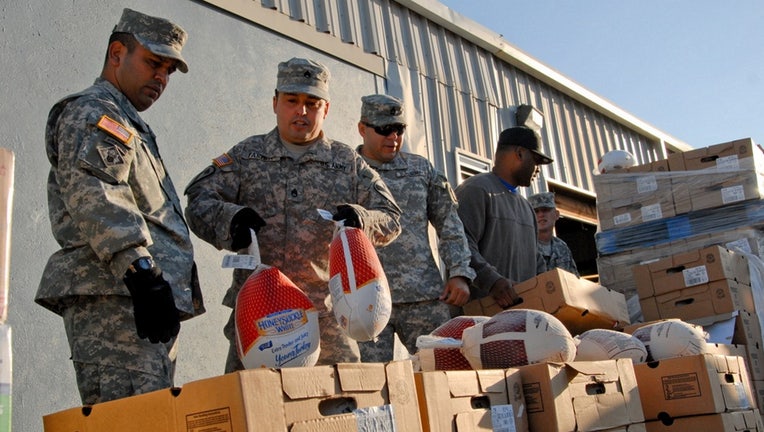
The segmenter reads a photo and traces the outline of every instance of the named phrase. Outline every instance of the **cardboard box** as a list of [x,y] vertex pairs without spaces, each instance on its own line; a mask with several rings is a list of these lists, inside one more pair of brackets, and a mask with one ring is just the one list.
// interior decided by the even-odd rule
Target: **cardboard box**
[[[510,308],[515,309],[531,309],[543,311],[551,314],[561,321],[574,336],[587,330],[596,328],[619,329],[629,323],[629,316],[624,295],[593,282],[580,278],[562,269],[556,268],[513,286],[523,302]],[[503,310],[490,296],[472,301],[465,305],[463,310],[466,315],[477,315],[492,316]]]
[[523,394],[521,376],[517,369],[501,370],[445,371],[416,372],[414,376],[416,384],[422,423],[425,431],[438,432],[462,432],[504,430],[528,432],[527,411]]
[[679,253],[644,264],[637,265],[632,268],[638,294],[640,298],[656,296],[675,290],[716,281],[727,279],[750,285],[750,278],[747,258],[743,254],[737,253],[717,245],[713,245],[705,248]]
[[636,225],[645,222],[675,216],[671,187],[671,178],[668,172],[668,160],[661,160],[650,163],[620,170],[615,170],[605,175],[594,176],[594,185],[597,195],[597,209],[600,229],[604,231],[610,229]]
[[131,397],[102,403],[91,406],[77,407],[43,416],[44,432],[87,432],[106,431],[117,432],[140,431],[171,432],[176,431],[176,416],[174,406],[174,398],[170,389],[166,389]]
[[687,288],[677,289],[658,296],[640,298],[640,306],[645,320],[652,320],[676,318],[686,321],[692,321],[706,317],[725,314],[740,310],[754,310],[754,305],[750,285],[741,284],[733,280],[718,280],[712,282]]
[[759,432],[764,431],[764,427],[758,410],[748,410],[744,411],[732,412],[708,415],[694,416],[672,419],[668,425],[660,421],[651,421],[646,423],[646,432],[711,432]]
[[736,140],[713,145],[707,147],[690,150],[682,153],[682,157],[684,162],[684,170],[688,171],[699,170],[705,170],[704,173],[719,170],[755,170],[762,167],[761,163],[764,161],[764,154],[751,138],[744,138]]
[[172,432],[229,431],[354,432],[367,429],[370,422],[380,431],[422,431],[411,361],[387,363],[343,363],[332,366],[274,369],[252,369],[188,383],[180,388],[163,390],[82,408],[75,408],[42,417],[46,432],[88,432],[92,431],[131,432],[137,431]]
[[750,380],[742,357],[707,354],[694,355],[696,356],[679,357],[635,365],[634,370],[639,387],[642,407],[646,420],[653,420],[736,411],[750,410],[755,406],[750,384]]
[[686,178],[693,211],[723,206],[737,202],[764,197],[764,154],[761,150],[750,138],[746,138],[689,151],[683,153],[684,165],[687,171],[701,171],[696,175],[691,175]]
[[619,359],[617,360],[560,363],[544,363],[525,366],[519,368],[522,377],[530,430],[536,432],[615,430],[624,430],[625,426],[642,423],[644,420],[633,365],[631,359]]
[[714,172],[688,177],[688,187],[691,200],[692,211],[696,211],[724,206],[738,202],[760,198],[764,197],[764,175],[754,171],[730,171],[728,172]]
[[[744,345],[735,344],[707,343],[705,353],[718,355],[733,356],[746,357],[746,350]],[[750,372],[749,377],[750,379]]]
[[[716,244],[727,249],[738,249],[761,257],[760,251],[764,251],[764,234],[761,230],[751,227],[743,227],[710,234],[701,234],[673,241],[660,245],[638,248],[610,255],[601,255],[596,259],[599,278],[599,283],[610,289],[623,293],[628,300],[637,294],[635,278],[632,273],[632,267],[636,265],[654,261],[690,250],[703,249]],[[632,323],[640,319],[641,311],[638,307],[629,309]],[[724,217],[720,214],[708,223],[713,223]]]

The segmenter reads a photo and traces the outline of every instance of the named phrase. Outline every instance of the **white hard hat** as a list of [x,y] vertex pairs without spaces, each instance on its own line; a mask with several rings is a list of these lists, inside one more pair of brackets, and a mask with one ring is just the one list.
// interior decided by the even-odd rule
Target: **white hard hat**
[[603,155],[598,161],[597,172],[594,174],[602,174],[615,169],[620,169],[632,167],[636,165],[636,161],[634,157],[630,152],[623,150],[611,150]]

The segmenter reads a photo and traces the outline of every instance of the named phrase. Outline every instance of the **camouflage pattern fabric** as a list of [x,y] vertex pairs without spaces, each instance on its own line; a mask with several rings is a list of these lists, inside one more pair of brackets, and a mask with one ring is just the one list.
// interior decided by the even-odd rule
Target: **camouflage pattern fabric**
[[168,387],[172,384],[172,363],[167,346],[142,340],[137,337],[129,293],[122,279],[129,265],[140,256],[152,256],[172,288],[175,302],[183,320],[202,313],[204,309],[188,227],[184,221],[178,197],[159,154],[154,134],[125,96],[106,80],[98,78],[92,87],[59,101],[50,111],[46,132],[46,150],[51,166],[48,182],[48,208],[53,234],[61,249],[50,257],[44,270],[35,298],[37,303],[64,317],[66,328],[83,403],[90,403]]
[[278,92],[289,93],[304,93],[328,101],[330,100],[328,85],[330,77],[330,72],[326,66],[313,60],[300,58],[293,58],[285,62],[281,62],[278,66],[277,79],[277,84],[276,88]]
[[64,309],[63,320],[70,347],[78,385],[83,404],[93,404],[172,387],[175,363],[175,339],[165,343],[154,344],[137,337],[132,312],[132,302],[129,297],[115,296],[80,296],[70,298],[71,305]]
[[[456,198],[445,176],[436,170],[428,160],[421,156],[400,152],[391,162],[373,165],[390,189],[401,210],[401,234],[395,241],[384,247],[376,249],[388,280],[395,310],[401,304],[417,304],[423,307],[419,316],[415,313],[395,324],[392,319],[385,331],[389,333],[389,341],[376,343],[377,348],[389,343],[392,356],[392,333],[395,332],[410,350],[415,346],[415,340],[419,335],[428,333],[443,322],[442,316],[450,316],[449,307],[444,304],[442,308],[437,304],[444,287],[444,281],[439,268],[433,256],[428,233],[430,224],[434,227],[438,237],[438,248],[440,259],[444,262],[447,277],[463,276],[471,281],[475,276],[474,270],[469,266],[471,256],[461,221],[458,215]],[[362,358],[381,358],[364,352],[371,344],[361,344]],[[440,314],[441,309],[445,311],[445,315]],[[409,324],[403,324],[410,318]]]
[[172,288],[176,305],[183,319],[203,313],[204,308],[193,256],[193,248],[177,194],[160,157],[154,134],[125,96],[106,80],[98,78],[93,86],[80,93],[68,97],[56,104],[50,112],[46,132],[46,149],[51,168],[48,180],[48,205],[53,234],[61,249],[51,256],[43,272],[35,301],[59,315],[68,296],[80,295],[129,295],[122,278],[130,264],[140,256],[152,256]]
[[115,26],[112,33],[128,33],[133,35],[137,41],[147,49],[157,55],[178,60],[178,70],[184,73],[188,72],[188,66],[181,54],[181,50],[187,39],[187,33],[179,26],[163,18],[150,16],[124,7],[120,20]]
[[567,244],[561,239],[557,237],[553,237],[548,249],[539,243],[539,248],[545,261],[548,270],[559,268],[563,269],[578,276],[580,276],[575,262],[572,256],[572,253]]
[[393,308],[389,323],[378,336],[377,341],[358,342],[362,362],[388,362],[394,360],[394,349],[395,335],[397,334],[401,342],[410,354],[415,354],[417,350],[416,343],[418,336],[430,334],[437,327],[451,319],[451,306],[439,300],[431,300],[413,303],[396,303]]
[[[188,197],[186,216],[192,231],[202,239],[219,249],[231,250],[230,226],[233,217],[241,208],[249,207],[256,211],[268,224],[257,233],[262,262],[277,267],[308,295],[315,305],[321,317],[331,317],[322,328],[321,358],[353,360],[358,355],[347,347],[354,347],[355,343],[335,334],[340,331],[331,311],[331,300],[328,288],[328,269],[329,247],[334,231],[334,224],[321,218],[316,209],[325,209],[335,213],[337,205],[350,203],[361,217],[365,232],[375,246],[386,245],[400,234],[400,211],[387,187],[376,172],[352,149],[346,145],[321,136],[308,151],[295,160],[280,140],[276,127],[269,134],[253,136],[242,141],[218,158],[191,181],[185,192]],[[237,269],[222,303],[233,308],[240,288],[252,271]],[[231,332],[226,332],[231,344],[235,343]]]
[[395,124],[406,124],[406,120],[402,105],[402,100],[388,95],[376,94],[362,97],[361,122],[372,125],[381,126]]

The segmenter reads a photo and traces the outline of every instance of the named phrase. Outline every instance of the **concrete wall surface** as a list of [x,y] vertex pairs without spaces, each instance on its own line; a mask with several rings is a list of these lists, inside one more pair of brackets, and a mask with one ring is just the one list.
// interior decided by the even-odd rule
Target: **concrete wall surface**
[[[87,87],[100,74],[109,35],[125,7],[173,20],[189,32],[189,40],[183,52],[190,69],[188,74],[176,73],[159,101],[142,114],[157,135],[163,158],[180,194],[188,182],[216,157],[245,137],[270,130],[276,125],[271,103],[276,80],[277,63],[296,56],[313,58],[326,64],[332,72],[332,102],[325,128],[327,136],[354,145],[360,141],[355,127],[360,111],[360,96],[378,91],[378,77],[221,11],[203,2],[184,0],[128,0],[117,2],[101,0],[9,2],[0,7],[0,73],[3,83],[0,87],[0,145],[15,151],[16,161],[8,324],[13,332],[13,431],[42,431],[42,415],[80,405],[67,343],[61,318],[34,303],[33,299],[47,258],[59,248],[52,237],[47,213],[46,182],[49,166],[44,149],[44,128],[49,109],[58,99]],[[175,385],[222,374],[228,345],[221,331],[230,311],[220,303],[230,281],[230,271],[219,268],[224,253],[193,237],[208,313],[182,324]]]

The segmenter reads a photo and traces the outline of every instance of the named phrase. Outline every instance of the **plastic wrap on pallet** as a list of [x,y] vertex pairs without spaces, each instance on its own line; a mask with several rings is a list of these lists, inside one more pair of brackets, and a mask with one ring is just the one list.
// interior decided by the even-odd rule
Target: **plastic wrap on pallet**
[[597,258],[597,263],[600,284],[610,289],[624,294],[627,299],[627,305],[631,322],[641,322],[641,312],[636,291],[636,284],[631,270],[632,266],[668,257],[685,251],[700,249],[713,245],[720,245],[732,250],[737,250],[764,258],[764,230],[748,227],[727,231],[701,235],[675,240],[662,245],[638,249],[610,255],[604,255]]
[[598,252],[602,255],[607,255],[666,244],[674,241],[696,236],[707,235],[743,228],[759,228],[764,226],[764,200],[759,199],[727,205],[723,207],[701,210],[669,218],[644,223],[636,226],[599,232],[595,234],[595,240]]
[[741,219],[739,224],[729,221],[716,231],[761,223],[758,205],[737,204],[764,199],[764,151],[749,138],[670,155],[667,159],[595,176],[594,185],[597,196],[597,209],[601,231],[596,236],[598,251],[603,254],[614,253],[639,247],[647,247],[694,235],[714,232],[716,221],[712,218],[718,214],[706,210],[724,207],[729,210],[732,216]]

